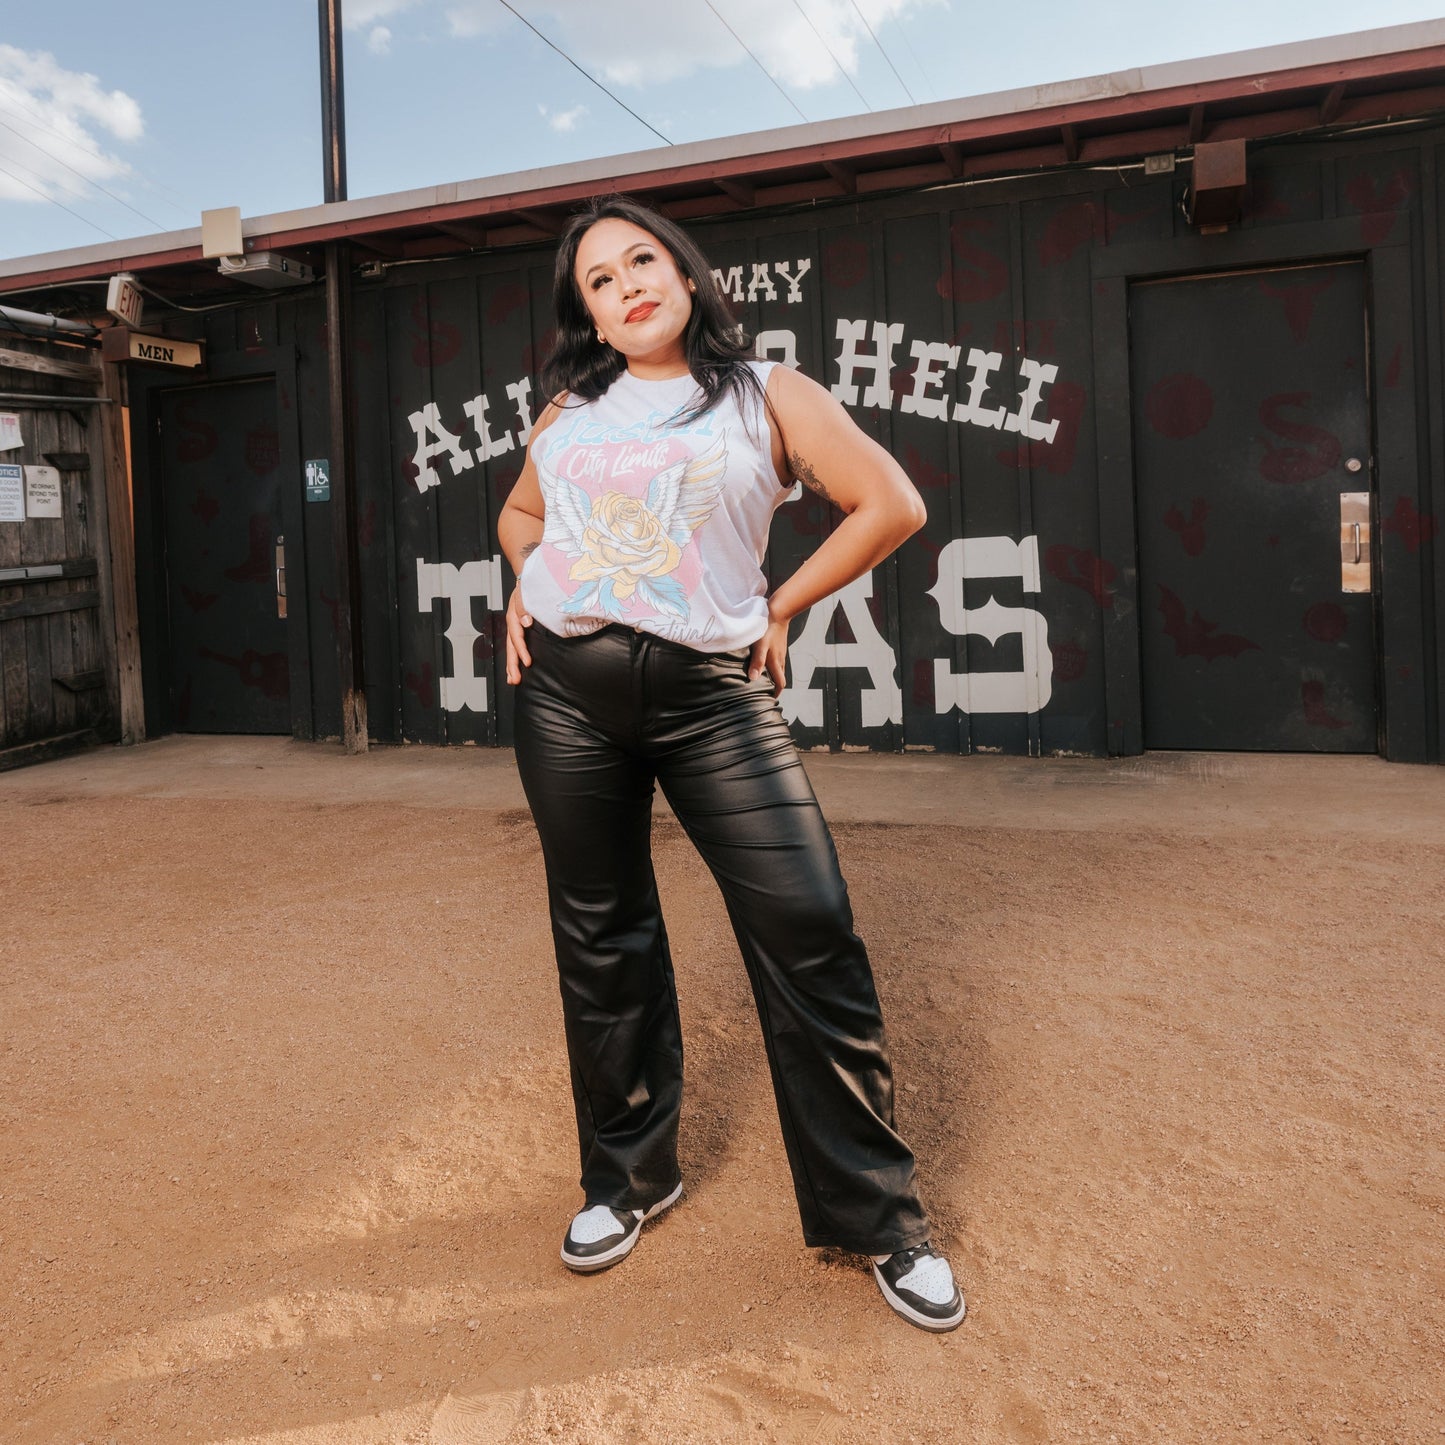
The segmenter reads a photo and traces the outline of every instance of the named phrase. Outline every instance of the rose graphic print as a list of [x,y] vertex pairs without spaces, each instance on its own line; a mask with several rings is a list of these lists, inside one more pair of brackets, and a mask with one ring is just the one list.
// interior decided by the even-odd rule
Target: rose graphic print
[[664,530],[659,518],[640,501],[611,491],[595,502],[582,539],[584,555],[573,564],[568,575],[573,580],[610,579],[613,596],[620,601],[628,599],[645,579],[659,579],[674,569],[681,557],[681,548]]
[[568,574],[569,580],[585,584],[559,605],[564,614],[601,613],[621,621],[624,604],[634,599],[663,615],[686,620],[689,612],[688,599],[674,573],[696,529],[712,514],[720,497],[726,473],[727,452],[725,435],[707,451],[663,469],[649,480],[645,501],[612,490],[593,500],[582,487],[562,477],[541,474],[547,518],[542,540],[574,559]]

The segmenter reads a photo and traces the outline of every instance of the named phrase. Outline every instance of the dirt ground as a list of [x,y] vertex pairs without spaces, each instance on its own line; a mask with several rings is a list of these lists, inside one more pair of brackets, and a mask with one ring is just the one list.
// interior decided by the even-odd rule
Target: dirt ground
[[925,1196],[970,1304],[961,1330],[932,1338],[890,1314],[860,1259],[803,1247],[754,1014],[717,892],[673,820],[661,812],[654,835],[690,1055],[682,1140],[686,1195],[617,1270],[578,1279],[556,1258],[562,1230],[581,1198],[538,850],[507,753],[389,749],[360,758],[286,740],[188,738],[105,751],[0,776],[5,922],[0,938],[0,1438],[15,1445],[630,1442],[1438,1441],[1445,1438],[1445,1180],[1442,1176],[1445,771],[1356,759],[1163,754],[1125,762],[810,755],[873,961],[894,1051],[900,1127],[916,1148]]

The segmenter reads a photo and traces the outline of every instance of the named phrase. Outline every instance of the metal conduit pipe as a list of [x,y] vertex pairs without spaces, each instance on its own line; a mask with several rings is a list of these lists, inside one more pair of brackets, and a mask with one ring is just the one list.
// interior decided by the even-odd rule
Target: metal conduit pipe
[[56,406],[61,408],[79,405],[104,405],[113,404],[113,398],[90,395],[44,394],[29,392],[0,392],[0,403],[4,403],[7,407],[45,407]]
[[99,335],[98,328],[88,323],[66,320],[52,315],[32,312],[0,305],[0,321],[10,321],[33,332],[39,330],[60,334],[93,337]]

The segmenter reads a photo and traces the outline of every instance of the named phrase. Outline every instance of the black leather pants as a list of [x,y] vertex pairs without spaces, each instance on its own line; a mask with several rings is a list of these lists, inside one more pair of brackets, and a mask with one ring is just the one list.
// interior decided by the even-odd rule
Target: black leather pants
[[682,1085],[682,1046],[674,977],[650,854],[651,803],[656,781],[722,890],[756,1000],[806,1243],[880,1255],[927,1240],[929,1221],[915,1192],[913,1155],[894,1129],[892,1077],[874,983],[826,825],[767,678],[747,680],[748,651],[709,655],[613,624],[587,637],[562,638],[533,623],[516,706],[516,757],[543,847],[587,1203],[646,1209],[673,1189],[679,1178],[676,1145]]

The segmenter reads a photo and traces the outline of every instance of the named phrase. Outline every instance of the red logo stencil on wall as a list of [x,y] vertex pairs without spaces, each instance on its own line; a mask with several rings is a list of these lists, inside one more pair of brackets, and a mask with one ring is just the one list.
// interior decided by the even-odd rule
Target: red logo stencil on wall
[[1086,392],[1078,382],[1062,381],[1051,386],[1046,396],[1045,407],[1050,421],[1057,421],[1059,425],[1053,441],[1030,441],[1012,449],[1000,449],[995,454],[997,460],[1005,466],[1041,468],[1053,475],[1066,475],[1072,467],[1075,458],[1080,430],[1085,411]]
[[934,671],[932,659],[924,658],[915,661],[912,671],[912,684],[911,688],[912,700],[916,705],[923,706],[931,705],[935,699],[934,682]]
[[1360,238],[1368,245],[1377,245],[1386,240],[1393,231],[1398,213],[1411,194],[1411,179],[1403,170],[1397,170],[1386,180],[1378,183],[1373,176],[1362,173],[1351,178],[1344,187],[1345,198],[1352,208],[1363,213]]
[[970,235],[993,235],[996,229],[991,221],[981,217],[965,217],[955,221],[949,230],[954,259],[950,267],[936,282],[936,291],[942,299],[975,302],[991,299],[1001,294],[1008,285],[1008,268],[1002,257],[969,240]]
[[1302,682],[1302,704],[1305,720],[1311,725],[1336,730],[1347,727],[1348,723],[1329,712],[1325,704],[1325,687],[1323,682],[1316,680]]
[[219,599],[219,594],[213,593],[204,593],[185,584],[181,584],[180,590],[187,605],[194,612],[201,612],[215,603]]
[[247,558],[236,566],[225,569],[225,576],[233,582],[242,583],[273,582],[272,537],[271,517],[264,513],[254,513],[249,519],[249,549]]
[[193,420],[196,403],[187,401],[178,405],[176,411],[177,426],[185,435],[177,440],[175,456],[178,462],[187,463],[202,460],[215,452],[219,444],[218,434],[215,427],[205,420]]
[[405,685],[418,699],[423,708],[430,710],[435,706],[434,673],[431,663],[423,663],[419,672],[405,672]]
[[861,240],[845,237],[833,241],[824,248],[822,259],[822,269],[824,278],[829,285],[844,289],[855,286],[865,279],[868,273],[869,252],[867,247]]
[[1212,417],[1213,407],[1212,391],[1206,382],[1194,374],[1179,372],[1163,377],[1147,393],[1144,404],[1145,415],[1150,425],[1158,434],[1172,440],[1184,440],[1201,432]]
[[529,294],[527,287],[522,282],[512,282],[500,286],[489,302],[486,316],[487,324],[493,326],[500,325],[516,311],[525,311]]
[[904,448],[904,464],[906,473],[920,491],[947,488],[951,481],[950,473],[944,468],[937,466],[923,456],[916,446],[905,441]]
[[247,467],[257,475],[265,475],[276,468],[280,459],[279,436],[275,428],[259,427],[249,431],[246,438],[245,457]]
[[1311,400],[1311,392],[1279,393],[1265,398],[1259,408],[1259,420],[1274,434],[1298,445],[1274,447],[1267,438],[1258,438],[1266,449],[1258,470],[1269,481],[1284,484],[1292,484],[1314,479],[1333,469],[1339,462],[1341,447],[1338,438],[1323,428],[1303,422],[1290,421],[1282,415],[1284,408],[1305,408]]
[[1079,247],[1087,242],[1104,239],[1103,206],[1095,200],[1069,203],[1056,210],[1047,223],[1038,245],[1038,254],[1041,265],[1048,266],[1067,262]]
[[1054,681],[1062,683],[1076,682],[1084,677],[1087,671],[1089,654],[1081,645],[1072,641],[1064,641],[1057,644],[1050,644],[1054,670]]
[[1210,510],[1207,502],[1200,497],[1191,500],[1191,511],[1187,521],[1177,505],[1172,505],[1164,516],[1164,524],[1179,535],[1186,555],[1197,558],[1203,550],[1206,539],[1205,524]]
[[1382,533],[1398,535],[1409,553],[1417,553],[1423,541],[1431,541],[1438,533],[1438,523],[1432,514],[1419,512],[1413,502],[1407,497],[1399,497],[1391,514],[1380,523]]
[[1175,644],[1176,655],[1180,657],[1198,656],[1210,661],[1223,657],[1236,657],[1248,650],[1260,650],[1258,644],[1240,635],[1218,633],[1218,623],[1204,619],[1197,610],[1188,616],[1186,604],[1163,584],[1158,584],[1160,596],[1158,608],[1164,620],[1163,631]]
[[1303,615],[1303,626],[1307,634],[1316,640],[1329,644],[1337,643],[1346,634],[1348,622],[1346,613],[1337,603],[1322,601],[1311,605]]
[[1114,565],[1086,549],[1056,543],[1045,551],[1045,565],[1050,574],[1060,581],[1088,592],[1102,610],[1113,605],[1112,583],[1116,580],[1117,570]]
[[279,652],[262,654],[246,648],[239,659],[215,652],[204,646],[199,649],[199,656],[235,668],[244,687],[259,689],[266,698],[275,700],[286,697],[289,691],[289,671],[286,653]]
[[190,509],[203,525],[209,526],[219,512],[220,508],[219,501],[202,488],[198,490]]
[[414,328],[411,359],[419,367],[439,367],[452,361],[461,350],[462,334],[459,327],[451,323],[431,318],[424,300],[419,298],[412,304],[410,315]]
[[1327,273],[1322,279],[1311,281],[1293,281],[1281,285],[1264,278],[1259,281],[1259,289],[1262,295],[1281,302],[1287,324],[1296,341],[1303,342],[1307,339],[1317,298],[1334,284],[1334,276]]

